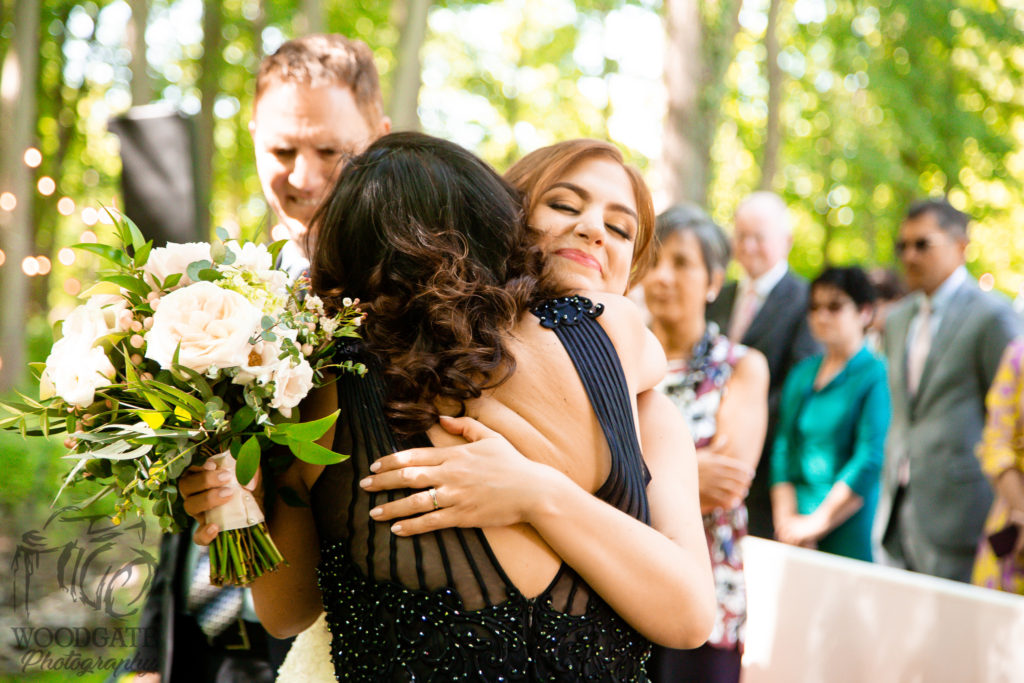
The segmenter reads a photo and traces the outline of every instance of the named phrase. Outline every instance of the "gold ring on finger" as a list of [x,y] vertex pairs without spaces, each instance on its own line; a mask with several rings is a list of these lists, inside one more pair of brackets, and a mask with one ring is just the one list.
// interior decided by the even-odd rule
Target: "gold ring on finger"
[[436,492],[436,488],[432,487],[427,491],[430,495],[433,505],[434,510],[440,509],[440,505],[437,498]]

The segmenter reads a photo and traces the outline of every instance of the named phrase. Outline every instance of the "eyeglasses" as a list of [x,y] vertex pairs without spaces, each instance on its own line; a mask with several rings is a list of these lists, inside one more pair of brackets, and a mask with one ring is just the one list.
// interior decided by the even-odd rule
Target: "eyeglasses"
[[898,255],[902,255],[907,251],[913,249],[920,253],[926,252],[933,244],[933,239],[927,237],[914,240],[899,240],[895,242],[895,250]]
[[832,314],[835,314],[839,312],[851,302],[847,301],[831,301],[827,303],[819,302],[810,302],[808,309],[811,314],[823,309]]

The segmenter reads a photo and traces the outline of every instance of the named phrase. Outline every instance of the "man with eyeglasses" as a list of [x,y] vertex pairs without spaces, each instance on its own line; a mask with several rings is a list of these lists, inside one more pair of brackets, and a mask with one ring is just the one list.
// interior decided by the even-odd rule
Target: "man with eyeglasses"
[[809,331],[806,318],[808,295],[808,283],[789,269],[788,258],[793,241],[788,208],[782,198],[773,192],[759,191],[746,196],[735,210],[732,240],[734,257],[744,270],[745,279],[727,283],[706,311],[708,320],[716,322],[731,340],[756,349],[765,355],[769,368],[768,426],[763,451],[746,500],[749,518],[748,534],[766,538],[774,538],[769,487],[771,476],[770,460],[783,384],[790,370],[796,363],[821,350]]
[[985,422],[985,397],[1007,342],[1024,331],[1023,325],[1005,298],[981,290],[965,268],[969,217],[940,198],[914,202],[901,226],[895,248],[904,268],[908,288],[916,291],[895,308],[886,320],[883,348],[888,361],[893,417],[886,445],[881,494],[875,521],[875,535],[882,548],[877,554],[884,563],[939,577],[969,582],[976,549],[993,494],[973,452]]

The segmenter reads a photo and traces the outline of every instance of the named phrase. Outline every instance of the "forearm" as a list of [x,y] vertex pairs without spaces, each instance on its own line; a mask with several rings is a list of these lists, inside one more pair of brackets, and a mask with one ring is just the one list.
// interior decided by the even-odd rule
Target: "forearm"
[[781,482],[772,486],[770,490],[770,495],[773,517],[778,521],[790,518],[798,514],[798,510],[796,497],[795,488],[790,482]]
[[254,581],[252,585],[252,594],[257,615],[268,632],[275,637],[282,638],[296,635],[312,624],[323,610],[321,598],[316,579],[316,568],[319,561],[319,541],[310,507],[294,507],[278,501],[268,522],[272,538],[284,557],[286,564]]
[[578,573],[619,615],[650,640],[670,647],[691,648],[702,644],[707,638],[714,612],[714,597],[707,549],[702,531],[697,539],[673,539],[586,492],[562,474],[552,470],[538,489],[542,501],[529,512],[527,520],[558,555]]
[[819,506],[812,514],[817,517],[821,525],[821,536],[826,535],[839,526],[859,510],[863,505],[864,499],[855,493],[844,481],[838,481],[833,486]]

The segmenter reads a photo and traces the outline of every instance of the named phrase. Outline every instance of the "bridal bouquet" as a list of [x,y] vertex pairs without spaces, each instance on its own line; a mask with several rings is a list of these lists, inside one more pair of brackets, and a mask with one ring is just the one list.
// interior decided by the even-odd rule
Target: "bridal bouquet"
[[[286,273],[272,266],[282,242],[269,246],[231,241],[223,228],[211,243],[170,244],[156,249],[126,217],[114,216],[119,245],[81,244],[75,247],[100,256],[112,267],[81,295],[84,300],[58,327],[49,357],[34,368],[39,372],[40,398],[0,404],[11,414],[0,421],[0,428],[19,431],[26,436],[67,432],[68,457],[74,464],[61,489],[83,481],[98,482],[101,488],[82,507],[110,494],[116,495],[115,525],[134,509],[141,516],[143,501],[149,501],[163,531],[178,531],[187,523],[176,481],[190,467],[210,462],[235,472],[239,485],[232,500],[207,519],[222,530],[210,550],[212,583],[244,585],[283,562],[249,490],[261,460],[272,469],[285,467],[293,456],[311,463],[329,464],[345,458],[315,443],[337,419],[337,413],[312,422],[299,422],[295,408],[307,394],[339,372],[366,372],[361,365],[332,361],[338,339],[357,336],[361,315],[353,301],[337,314],[326,314],[321,299],[305,292],[306,281],[292,282]],[[285,503],[293,492],[281,490]]]

